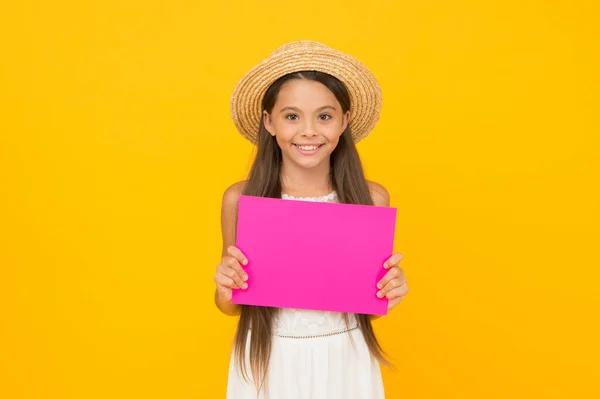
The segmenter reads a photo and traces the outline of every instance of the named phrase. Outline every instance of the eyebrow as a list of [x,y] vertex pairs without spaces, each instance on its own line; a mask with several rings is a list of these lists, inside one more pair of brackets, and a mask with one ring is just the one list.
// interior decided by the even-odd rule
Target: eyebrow
[[[291,106],[287,106],[283,108],[279,111],[282,113],[287,110],[293,110],[291,111],[302,112],[296,107]],[[336,109],[334,106],[330,105],[327,105],[317,108],[317,111],[321,111],[325,109],[330,108],[334,111],[336,111]]]

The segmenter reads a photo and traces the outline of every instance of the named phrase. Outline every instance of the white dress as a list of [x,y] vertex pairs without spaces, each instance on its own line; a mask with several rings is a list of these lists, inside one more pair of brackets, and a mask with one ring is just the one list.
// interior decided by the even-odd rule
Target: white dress
[[[233,351],[230,360],[227,393],[227,399],[377,399],[384,398],[384,389],[379,364],[371,355],[354,316],[350,314],[350,331],[344,332],[347,328],[341,313],[311,310],[303,310],[282,308],[274,324],[273,341],[268,373],[267,390],[263,389],[258,396],[255,385],[245,381],[235,363]],[[322,202],[337,202],[337,196],[335,192],[326,196],[296,198],[283,194],[282,198],[286,199]],[[250,375],[250,366],[248,358],[251,335],[249,330],[246,349],[246,367]],[[354,347],[350,339],[350,334],[354,342]]]

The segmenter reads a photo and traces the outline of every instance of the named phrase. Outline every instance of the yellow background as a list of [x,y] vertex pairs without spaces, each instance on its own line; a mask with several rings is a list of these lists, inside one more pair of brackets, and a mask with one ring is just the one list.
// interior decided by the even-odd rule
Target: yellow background
[[389,398],[600,398],[598,305],[599,257],[598,135],[599,79],[597,9],[592,1],[368,1],[238,2],[97,0],[91,1],[2,2],[0,9],[0,398],[224,398],[230,347],[236,319],[221,315],[213,305],[213,273],[220,256],[219,206],[224,188],[245,177],[253,149],[235,130],[229,116],[229,95],[240,76],[279,45],[298,39],[318,40],[355,56],[367,65],[381,81],[384,99],[380,124],[359,147],[369,178],[386,185],[398,210],[396,250],[402,253],[411,293],[389,316],[376,322],[376,331],[398,367],[398,373],[383,372]]

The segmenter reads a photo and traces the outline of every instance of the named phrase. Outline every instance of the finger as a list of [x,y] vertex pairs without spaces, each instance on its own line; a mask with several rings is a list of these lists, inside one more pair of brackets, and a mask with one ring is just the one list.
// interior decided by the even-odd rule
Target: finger
[[233,279],[232,279],[226,275],[220,273],[215,276],[215,281],[217,285],[217,287],[223,287],[227,289],[237,289],[239,288]]
[[244,289],[247,288],[247,283],[244,282],[237,271],[231,268],[229,268],[225,270],[223,274],[231,279],[232,279],[236,286],[233,288],[240,288]]
[[[243,280],[239,273],[233,267],[229,265],[229,261],[225,260],[225,263],[221,265],[220,270],[219,268],[218,273],[232,280],[234,284],[233,288],[243,288],[246,283]],[[233,259],[233,262],[238,262]]]
[[391,291],[404,285],[406,285],[406,280],[404,279],[396,278],[391,280],[385,285],[384,285],[382,289],[378,291],[377,296],[381,298],[385,297]]
[[401,260],[403,259],[403,255],[400,253],[395,253],[384,263],[383,267],[387,269],[389,269],[393,267],[398,265]]
[[233,246],[229,246],[227,250],[227,253],[231,256],[237,259],[239,263],[243,265],[247,265],[248,261],[246,257],[243,254],[237,247]]
[[224,265],[235,271],[235,272],[241,280],[246,281],[248,280],[248,276],[247,274],[240,265],[237,259],[232,257],[226,257],[223,261]]
[[378,283],[377,286],[378,289],[382,289],[386,285],[393,279],[398,278],[405,278],[403,269],[402,269],[398,267],[394,267],[390,269]]
[[387,292],[385,296],[390,300],[399,297],[404,297],[408,292],[408,285],[404,284],[400,286],[392,289]]

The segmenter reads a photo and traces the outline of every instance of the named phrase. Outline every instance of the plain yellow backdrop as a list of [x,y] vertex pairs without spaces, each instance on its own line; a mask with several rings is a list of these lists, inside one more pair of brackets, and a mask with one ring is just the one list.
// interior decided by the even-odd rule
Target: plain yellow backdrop
[[600,398],[599,345],[599,161],[597,8],[592,1],[310,1],[90,1],[2,2],[0,15],[0,397],[8,399],[69,398],[224,398],[230,350],[236,319],[221,315],[213,305],[213,275],[221,253],[219,214],[222,190],[245,177],[254,149],[235,130],[229,115],[229,96],[239,77],[280,45],[298,39],[316,40],[356,56],[372,70],[381,83],[384,98],[380,124],[359,146],[368,178],[385,184],[398,211],[396,250],[401,253],[411,293],[390,315],[375,322],[377,334],[399,370],[383,372],[388,398]]

